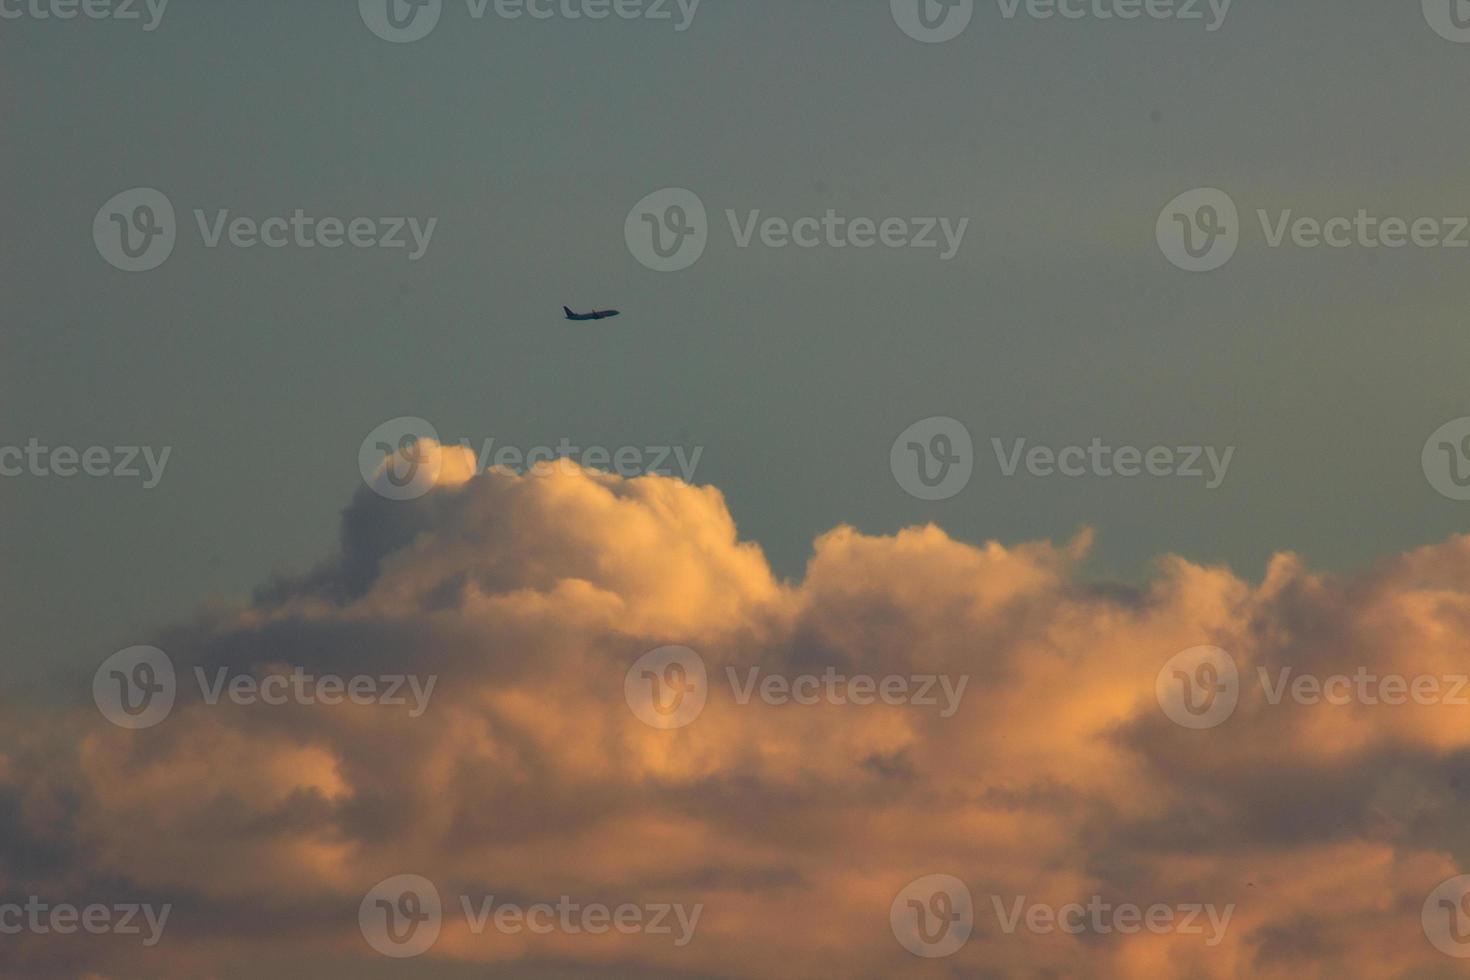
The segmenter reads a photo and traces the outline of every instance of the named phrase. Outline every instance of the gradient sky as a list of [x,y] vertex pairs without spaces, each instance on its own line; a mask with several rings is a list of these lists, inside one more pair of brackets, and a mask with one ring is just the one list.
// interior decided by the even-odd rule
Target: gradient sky
[[[0,451],[23,445],[169,447],[163,481],[0,475],[0,908],[20,894],[177,903],[176,929],[162,948],[0,936],[0,975],[96,980],[360,977],[1071,976],[1447,978],[1442,887],[1470,889],[1470,721],[1463,706],[1282,703],[1252,684],[1273,671],[1463,676],[1470,603],[1470,503],[1448,500],[1420,460],[1429,434],[1470,413],[1470,249],[1268,248],[1255,211],[1408,219],[1470,216],[1469,46],[1439,37],[1415,0],[1236,0],[1225,23],[1009,19],[985,0],[962,37],[926,45],[904,35],[887,0],[702,1],[688,31],[670,21],[475,19],[455,0],[426,39],[397,45],[373,35],[352,0],[171,0],[161,24],[3,17],[18,0],[0,0]],[[407,871],[457,894],[699,900],[710,909],[698,944],[445,934],[431,954],[406,964],[373,954],[354,914],[372,887]],[[1185,936],[1003,936],[988,922],[949,960],[921,959],[890,913],[925,875],[943,872],[984,896],[1209,900],[1241,912],[1218,949]],[[157,643],[180,672],[422,674],[443,682],[422,719],[369,706],[241,705],[182,692],[166,723],[137,732],[93,701],[93,671],[121,648]],[[1223,487],[1196,480],[1002,477],[990,442],[1234,447]],[[192,212],[435,220],[429,250],[204,248]],[[950,716],[901,705],[778,705],[729,697],[721,672],[758,668],[782,676],[842,667],[872,676],[974,678]],[[969,221],[961,251],[736,247],[724,212]],[[565,469],[544,478],[472,473],[458,440],[507,446],[681,447],[700,456],[694,485]],[[1233,260],[1207,275],[1176,269],[1155,236],[1166,203],[1192,188],[1221,188],[1239,207],[1244,234]],[[623,234],[634,204],[660,188],[689,188],[709,208],[709,248],[691,269],[662,275],[643,266]],[[179,214],[179,243],[160,269],[120,272],[93,243],[93,220],[113,195],[145,186],[165,193]],[[937,503],[907,493],[889,466],[899,433],[936,415],[964,422],[978,457],[966,490]],[[359,447],[388,419],[429,419],[444,442],[438,484],[415,501],[384,500],[382,476],[364,486]],[[686,645],[712,677],[703,716],[676,730],[639,715],[635,665],[671,644]],[[1243,679],[1211,726],[1180,721],[1177,701],[1226,661]],[[616,321],[565,323],[563,306],[622,310]]]
[[[779,574],[799,577],[815,535],[844,521],[875,534],[934,519],[963,541],[1065,539],[1085,524],[1099,531],[1093,574],[1136,580],[1169,551],[1258,578],[1270,553],[1288,548],[1329,569],[1441,539],[1465,525],[1464,508],[1433,493],[1418,466],[1424,438],[1447,419],[1468,414],[1465,252],[1266,249],[1254,230],[1225,270],[1193,277],[1167,264],[1152,237],[1159,209],[1186,188],[1218,185],[1240,204],[1313,214],[1454,215],[1470,212],[1463,102],[1470,50],[1434,35],[1413,2],[1237,3],[1219,32],[1184,23],[1007,20],[989,3],[959,40],[923,46],[900,33],[885,2],[704,3],[687,33],[666,22],[471,21],[458,3],[425,41],[393,46],[370,34],[351,3],[173,1],[158,31],[116,22],[0,21],[5,290],[0,297],[0,443],[173,446],[161,487],[116,480],[0,479],[0,637],[12,696],[69,698],[102,657],[206,602],[240,598],[276,570],[302,570],[333,545],[336,515],[359,482],[356,448],[375,425],[400,415],[427,417],[450,440],[704,447],[698,481],[721,487],[744,537],[761,543]],[[888,446],[906,425],[935,414],[965,420],[985,456],[992,435],[1044,443],[1209,444],[1239,447],[1222,490],[1179,481],[1005,480],[986,464],[957,499],[929,504],[904,495],[887,470]],[[413,264],[400,252],[203,249],[191,231],[161,270],[129,276],[101,262],[89,235],[93,214],[113,193],[152,185],[188,210],[438,217],[430,254]],[[968,239],[952,263],[927,252],[735,249],[723,224],[725,207],[784,215],[971,217]],[[623,217],[644,194],[671,185],[696,190],[716,225],[706,256],[690,271],[662,276],[640,267],[622,242]],[[625,310],[612,324],[563,325],[561,304]]]

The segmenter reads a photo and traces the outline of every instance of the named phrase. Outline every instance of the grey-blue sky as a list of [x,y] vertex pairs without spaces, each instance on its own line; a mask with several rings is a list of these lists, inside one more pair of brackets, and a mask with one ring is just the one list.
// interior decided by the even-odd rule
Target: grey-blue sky
[[[1464,526],[1463,509],[1429,489],[1418,464],[1424,438],[1447,419],[1467,414],[1464,251],[1267,250],[1255,230],[1226,269],[1196,277],[1171,268],[1152,239],[1158,209],[1187,187],[1228,189],[1251,225],[1256,207],[1315,214],[1452,215],[1470,213],[1460,95],[1470,74],[1470,50],[1431,33],[1415,4],[1237,2],[1221,31],[1176,22],[1012,21],[984,2],[964,37],[932,47],[905,38],[883,2],[704,3],[687,33],[662,22],[474,21],[454,2],[430,38],[391,46],[365,29],[354,4],[173,2],[156,32],[121,23],[1,21],[4,205],[0,444],[172,445],[173,457],[157,490],[118,480],[0,479],[0,593],[11,690],[74,688],[104,656],[209,599],[244,595],[276,568],[301,568],[327,552],[357,476],[356,447],[370,429],[394,415],[425,416],[446,436],[514,444],[701,445],[699,480],[722,488],[741,527],[788,574],[799,574],[813,535],[844,521],[878,532],[932,519],[966,540],[1065,537],[1085,523],[1100,531],[1098,573],[1136,576],[1170,550],[1256,575],[1270,552],[1290,548],[1329,568],[1440,539]],[[413,264],[401,252],[204,249],[189,235],[161,270],[129,276],[103,264],[89,237],[93,214],[111,194],[137,185],[165,190],[189,227],[194,207],[247,214],[414,215],[440,219],[429,255]],[[1005,480],[985,461],[991,436],[1046,442],[1238,445],[1227,484],[1215,493],[1182,481]],[[971,217],[960,256],[944,264],[932,252],[736,249],[725,226],[724,209],[784,215]],[[983,461],[966,493],[939,505],[906,497],[887,471],[889,443],[912,421],[949,414],[970,425]],[[666,185],[693,188],[709,206],[715,234],[703,259],[689,271],[661,276],[638,266],[622,242],[623,217],[641,196]],[[589,328],[559,322],[559,305],[620,307],[623,319]]]

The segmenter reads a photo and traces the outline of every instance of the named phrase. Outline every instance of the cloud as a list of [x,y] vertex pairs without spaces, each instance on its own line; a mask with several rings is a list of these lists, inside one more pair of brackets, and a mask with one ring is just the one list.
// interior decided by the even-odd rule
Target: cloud
[[[180,695],[171,716],[152,729],[125,732],[93,711],[12,719],[0,783],[0,901],[169,902],[175,908],[163,941],[148,950],[122,936],[24,936],[10,946],[12,967],[30,976],[247,976],[253,963],[311,964],[311,976],[368,976],[390,964],[370,949],[359,928],[358,903],[382,879],[408,873],[433,881],[448,911],[440,939],[404,975],[451,978],[502,968],[517,976],[824,976],[1367,977],[1448,975],[1454,963],[1426,939],[1420,911],[1432,889],[1470,864],[1470,709],[1443,704],[1272,704],[1260,674],[1462,674],[1470,605],[1470,538],[1457,538],[1340,578],[1315,574],[1290,554],[1276,557],[1259,584],[1170,556],[1143,589],[1090,583],[1083,569],[1092,540],[972,547],[931,526],[876,538],[843,526],[819,538],[801,582],[777,581],[756,545],[740,541],[720,492],[658,477],[626,480],[564,464],[525,476],[494,470],[477,476],[447,448],[435,490],[413,501],[386,500],[362,488],[343,515],[341,550],[308,574],[266,583],[247,606],[204,613],[153,638],[176,667]],[[694,940],[680,947],[664,935],[472,932],[458,904],[494,895],[497,902],[703,905]],[[1234,907],[1225,935],[1005,932],[998,906],[1089,902]],[[433,697],[420,717],[388,704],[208,703],[196,678],[434,675]],[[773,704],[736,695],[754,677],[968,678],[954,714],[911,703]],[[901,945],[889,925],[893,901],[912,880],[937,872],[962,880],[974,900],[974,933],[946,960],[919,959]],[[1175,653],[1205,644],[1226,650],[1240,669],[1239,705],[1219,727],[1186,730],[1160,710],[1155,680]],[[640,721],[623,696],[630,665],[668,644],[693,649],[707,668],[708,703],[688,726],[660,731]]]

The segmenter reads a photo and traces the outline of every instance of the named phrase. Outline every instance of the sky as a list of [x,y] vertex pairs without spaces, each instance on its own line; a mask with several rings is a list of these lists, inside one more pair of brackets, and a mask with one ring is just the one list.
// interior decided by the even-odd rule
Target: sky
[[[915,0],[664,3],[656,16],[570,17],[588,5],[442,1],[391,27],[388,0],[88,6],[111,16],[56,19],[51,0],[0,0],[0,596],[0,703],[25,742],[0,768],[15,846],[0,864],[0,893],[74,888],[177,898],[182,941],[105,973],[86,945],[24,944],[22,976],[252,976],[257,952],[277,976],[634,975],[848,975],[884,963],[887,975],[1067,974],[1243,976],[1331,968],[1430,978],[1457,966],[1421,934],[1417,906],[1464,854],[1465,721],[1434,708],[1293,715],[1251,687],[1225,745],[1172,725],[1154,700],[1154,674],[1180,650],[1227,649],[1250,686],[1259,667],[1444,673],[1463,661],[1470,420],[1465,90],[1470,53],[1460,0],[1199,4],[1122,20],[1115,3],[962,3],[928,35]],[[405,866],[460,890],[653,894],[684,886],[707,906],[709,944],[532,942],[492,952],[458,932],[407,965],[373,958],[339,902]],[[882,925],[894,892],[946,866],[987,910],[985,894],[1198,894],[1228,905],[1257,871],[1297,876],[1206,952],[1184,939],[1006,945],[985,929],[951,957],[914,956]],[[243,712],[188,699],[158,728],[128,732],[99,718],[93,681],[111,655],[143,645],[164,648],[184,682],[199,669],[412,670],[439,677],[448,710],[386,742],[351,711]],[[976,676],[955,721],[825,705],[776,723],[719,689],[687,744],[640,726],[615,688],[638,653],[674,644],[698,650],[716,679],[727,665]],[[927,812],[939,823],[931,845],[842,866],[842,849],[875,849]],[[858,942],[832,949],[785,921],[816,901]],[[960,758],[1000,758],[973,786],[921,760],[951,739]],[[605,448],[548,478],[517,464],[534,449]],[[53,448],[107,450],[101,476],[63,476]],[[504,797],[448,792],[456,768],[484,768]],[[1015,843],[1013,822],[1045,826],[993,880],[978,871]],[[1371,900],[1334,904],[1333,868],[1374,882]],[[408,500],[379,464],[415,436]],[[777,821],[764,848],[716,812],[738,799],[737,817]],[[516,855],[525,841],[573,856],[542,875]],[[666,873],[615,854],[624,840],[668,851]],[[531,710],[559,670],[576,677],[565,702]],[[178,843],[133,839],[167,811]],[[618,319],[570,324],[563,308],[621,310]],[[1298,810],[1261,788],[1318,787]],[[420,821],[405,816],[391,780],[426,805]],[[476,816],[524,794],[499,830]],[[1346,816],[1318,841],[1308,831],[1334,806]],[[258,796],[228,833],[208,825]],[[1377,961],[1350,936],[1364,928],[1381,942]],[[1208,777],[1171,771],[1192,750]],[[581,792],[606,808],[565,817]],[[1077,665],[1105,651],[1117,674]],[[245,757],[235,784],[212,767]],[[474,475],[509,447],[510,468]]]

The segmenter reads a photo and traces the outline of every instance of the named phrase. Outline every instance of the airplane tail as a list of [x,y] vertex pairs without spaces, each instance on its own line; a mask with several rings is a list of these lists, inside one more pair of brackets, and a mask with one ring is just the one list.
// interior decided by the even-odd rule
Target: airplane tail
[[564,306],[564,312],[567,318],[572,318],[575,314],[568,307]]

